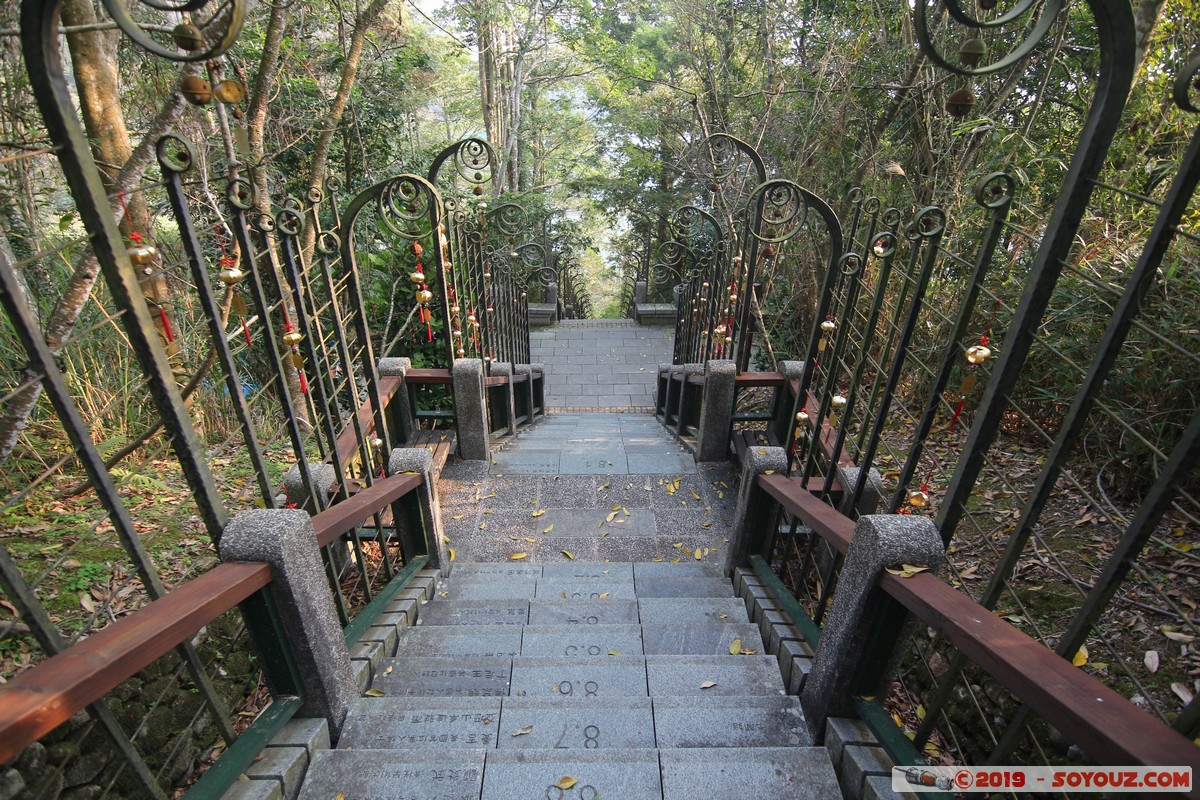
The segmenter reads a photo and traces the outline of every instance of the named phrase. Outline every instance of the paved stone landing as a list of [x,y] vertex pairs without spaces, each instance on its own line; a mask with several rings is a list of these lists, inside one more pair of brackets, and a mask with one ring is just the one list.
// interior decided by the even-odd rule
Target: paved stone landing
[[450,577],[433,587],[431,600],[416,607],[416,625],[401,632],[394,649],[372,664],[371,689],[352,707],[336,750],[316,753],[299,796],[303,800],[398,798],[405,800],[616,800],[683,800],[752,797],[758,800],[828,800],[842,796],[825,748],[813,747],[798,699],[785,693],[778,659],[766,653],[760,630],[715,565],[693,560],[678,562],[479,563],[454,565]]
[[658,364],[671,362],[674,330],[669,327],[643,327],[630,320],[563,320],[548,328],[532,331],[530,335],[531,362],[546,364],[545,400],[548,408],[593,409],[652,410]]
[[439,481],[443,525],[458,562],[511,562],[513,553],[525,553],[529,561],[568,562],[569,556],[588,561],[691,560],[699,548],[702,560],[719,561],[735,509],[735,482],[730,464],[699,465],[649,413],[552,413],[493,453],[490,462],[449,461]]

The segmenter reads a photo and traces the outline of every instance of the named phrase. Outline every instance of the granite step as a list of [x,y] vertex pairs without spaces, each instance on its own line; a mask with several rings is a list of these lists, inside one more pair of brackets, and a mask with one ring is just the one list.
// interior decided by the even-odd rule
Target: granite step
[[664,561],[662,562],[637,562],[633,564],[635,578],[657,578],[702,577],[723,578],[720,568],[715,564],[707,562],[693,561],[684,561],[676,562]]
[[718,624],[642,625],[642,647],[646,655],[689,655],[742,656],[731,652],[733,643],[738,642],[738,651],[761,654],[766,652],[758,626],[747,622],[731,624]]
[[406,800],[409,796],[423,800],[478,800],[483,785],[486,749],[448,751],[440,750],[339,750],[315,750],[298,796],[298,800],[329,800],[340,794],[348,800],[376,797],[399,797],[399,787],[404,787]]
[[464,624],[449,626],[425,626],[405,629],[399,634],[396,653],[401,659],[413,656],[476,658],[511,657],[521,652],[522,628],[505,626]]
[[455,657],[406,657],[383,660],[375,674],[372,688],[383,692],[385,696],[456,697],[502,697],[509,696],[512,660],[508,657],[473,658]]
[[575,658],[606,658],[623,655],[643,655],[643,629],[637,624],[586,624],[566,627],[559,625],[527,625],[522,630],[521,655]]
[[680,696],[779,695],[785,695],[784,687],[776,658],[768,655],[731,656],[654,655],[645,657],[649,695],[653,697]]
[[[596,599],[566,600],[560,598],[535,600],[529,602],[529,612],[528,625],[557,625],[638,624],[640,620],[639,609],[639,601],[629,599],[623,600],[608,598],[602,600]],[[745,616],[744,604],[734,599],[735,604],[741,608]]]
[[498,745],[502,702],[500,697],[386,697],[361,697],[349,710],[338,745],[340,749],[379,749],[388,750],[437,748],[442,749],[492,749]]
[[638,598],[708,598],[731,597],[733,593],[731,582],[725,578],[698,576],[667,577],[659,575],[635,576],[634,587]]
[[561,699],[576,697],[648,697],[647,684],[647,661],[641,656],[622,655],[604,658],[585,659],[570,657],[532,657],[520,656],[513,659],[510,696]]
[[525,600],[463,600],[455,601],[436,599],[418,607],[417,625],[439,626],[460,625],[499,625],[506,626],[525,625],[529,620],[529,602]]
[[828,800],[842,796],[829,754],[821,747],[717,748],[669,748],[659,750],[663,800],[694,800],[698,797],[723,798],[753,797],[757,800]]
[[655,697],[652,701],[656,745],[660,748],[726,747],[735,748],[749,748],[811,745],[811,738],[805,722],[798,698],[785,696],[706,696],[697,697]]
[[641,598],[637,601],[639,622],[644,625],[674,625],[707,623],[722,624],[748,623],[749,619],[744,601],[735,596],[709,598]]
[[[481,800],[525,800],[544,797],[569,799],[662,800],[659,754],[652,750],[547,750],[501,749],[487,753]],[[576,780],[568,792],[554,787],[566,775]]]
[[503,700],[500,721],[498,744],[499,749],[594,750],[654,749],[656,745],[655,727],[651,699],[643,697],[585,697],[568,700],[549,698],[511,697]]

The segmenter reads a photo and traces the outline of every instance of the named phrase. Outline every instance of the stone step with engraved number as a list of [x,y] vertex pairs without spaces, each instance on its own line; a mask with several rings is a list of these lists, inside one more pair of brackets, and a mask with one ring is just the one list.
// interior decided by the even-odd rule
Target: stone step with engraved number
[[503,697],[509,694],[512,660],[508,657],[475,658],[453,657],[406,657],[384,660],[375,674],[372,689],[383,692],[387,696],[450,697]]
[[[501,749],[487,753],[481,800],[527,800],[532,797],[554,800],[662,800],[658,753],[652,750],[516,750]],[[692,796],[719,797],[715,793]]]
[[[638,624],[640,620],[639,613],[639,601],[628,599],[623,600],[610,598],[592,600],[588,599],[572,600],[565,600],[561,598],[554,599],[533,600],[529,602],[529,625],[585,625],[608,624]],[[741,601],[735,599],[731,602],[741,609],[741,614],[745,617],[745,607]]]
[[566,627],[559,625],[527,625],[522,630],[521,655],[534,657],[605,658],[623,655],[643,655],[642,628],[637,625],[616,625],[591,624]]
[[781,695],[785,693],[777,661],[774,657],[765,655],[731,656],[660,655],[645,657],[649,693],[652,697],[686,695]]
[[653,697],[653,710],[656,744],[660,748],[724,747],[739,748],[811,745],[811,739],[798,698],[787,696],[717,696],[704,695],[697,697]]
[[419,606],[418,610],[417,625],[439,626],[448,625],[525,625],[529,620],[529,602],[518,600],[450,600],[436,599]]
[[596,749],[654,749],[656,741],[651,699],[643,697],[589,697],[583,696],[564,703],[561,699],[514,697],[503,699],[497,745],[501,749],[591,750]]
[[[439,750],[314,750],[298,800],[330,800],[340,794],[346,798],[380,797],[449,800],[478,800],[482,791],[486,749],[451,751]],[[411,794],[399,794],[402,790]]]
[[573,561],[566,563],[554,563],[542,565],[542,579],[567,581],[583,579],[611,580],[632,582],[634,578],[633,566],[632,562],[594,562]]
[[457,562],[452,564],[451,575],[455,582],[472,578],[483,578],[505,580],[536,580],[542,576],[542,566],[537,564],[479,562]]
[[732,596],[709,598],[641,598],[637,601],[639,612],[638,617],[642,625],[676,625],[710,623],[721,624],[749,623],[745,602]]
[[701,577],[724,578],[718,565],[713,563],[700,561],[688,560],[676,562],[665,561],[659,562],[636,562],[633,566],[635,579],[661,578]]
[[648,697],[646,661],[643,657],[623,655],[601,659],[530,657],[520,656],[513,659],[510,696],[558,699],[564,700],[575,697]]
[[396,653],[400,657],[421,656],[479,658],[502,656],[510,657],[519,654],[521,650],[522,628],[490,625],[456,625],[452,626],[430,626],[405,629],[398,637]]
[[630,581],[603,579],[586,579],[552,580],[543,578],[537,582],[534,598],[540,600],[594,600],[617,599],[632,600],[636,598],[634,583]]
[[433,599],[448,600],[528,600],[534,596],[537,580],[520,577],[514,578],[493,578],[488,575],[448,580],[438,585]]
[[492,748],[497,746],[501,706],[501,697],[364,697],[357,700],[347,716],[338,747],[342,749],[425,749],[432,748],[455,749]]
[[767,748],[711,748],[663,749],[659,751],[663,796],[664,800],[694,800],[699,797],[714,798],[731,798],[752,797],[756,800],[828,800],[842,796],[828,753],[821,747],[771,747]]
[[744,650],[749,655],[766,653],[758,626],[749,623],[725,624],[704,623],[700,624],[666,625],[643,625],[642,632],[643,648],[646,655],[713,655],[740,656]]

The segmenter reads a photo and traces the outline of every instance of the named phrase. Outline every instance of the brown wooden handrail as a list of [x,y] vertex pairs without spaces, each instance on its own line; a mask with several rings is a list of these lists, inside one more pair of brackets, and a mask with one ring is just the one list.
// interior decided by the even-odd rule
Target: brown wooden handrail
[[0,688],[0,764],[6,763],[28,745],[43,736],[190,637],[206,625],[270,583],[273,573],[266,563],[226,562],[175,589],[22,673]]
[[[908,579],[885,573],[880,578],[880,587],[925,623],[940,631],[957,649],[1102,765],[1190,765],[1200,775],[1200,748],[1129,701],[931,573],[919,573]],[[800,519],[844,555],[848,550],[855,524],[812,495],[798,478],[761,474],[755,483],[787,511]]]
[[[336,451],[340,460],[344,464],[350,462],[358,452],[359,444],[355,428],[351,426],[346,428],[336,441]],[[403,379],[399,376],[383,376],[379,382],[379,389],[383,406],[387,407],[396,393],[403,386]],[[357,412],[358,424],[365,435],[371,434],[375,428],[375,418],[371,401],[368,397]]]
[[378,481],[371,486],[360,490],[351,497],[313,516],[312,522],[316,531],[318,545],[324,547],[355,527],[368,517],[425,483],[423,475],[416,473],[401,473]]
[[452,377],[450,369],[438,368],[423,368],[421,369],[411,369],[407,371],[404,380],[405,384],[424,385],[452,385]]

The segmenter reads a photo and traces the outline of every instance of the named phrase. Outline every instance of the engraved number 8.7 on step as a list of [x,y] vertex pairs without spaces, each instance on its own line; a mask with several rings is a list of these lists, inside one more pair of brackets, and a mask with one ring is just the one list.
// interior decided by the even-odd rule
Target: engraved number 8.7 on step
[[[557,690],[559,694],[566,696],[572,696],[575,692],[574,684],[570,681],[563,681],[557,684]],[[598,688],[597,682],[590,680],[582,683],[582,688],[586,697],[593,697],[597,696]]]
[[546,800],[601,800],[599,793],[593,786],[584,784],[576,784],[572,789],[566,791],[553,785],[547,786],[545,794]]

